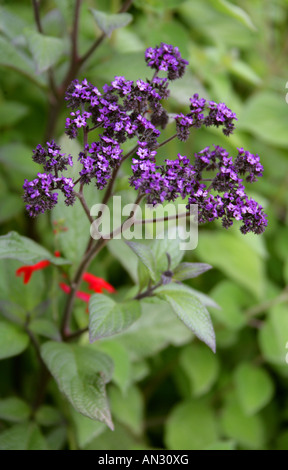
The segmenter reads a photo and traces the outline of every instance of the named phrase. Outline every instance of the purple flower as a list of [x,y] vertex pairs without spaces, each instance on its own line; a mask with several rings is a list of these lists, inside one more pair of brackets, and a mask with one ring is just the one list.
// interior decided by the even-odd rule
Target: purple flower
[[[192,99],[190,97],[190,108],[191,112],[185,115],[181,113],[175,117],[177,134],[179,140],[186,141],[189,137],[191,128],[199,128],[204,125],[207,127],[214,126],[216,127],[223,126],[223,133],[228,136],[233,132],[235,126],[233,121],[237,119],[236,114],[234,113],[223,103],[218,104],[212,101],[207,104],[205,98],[199,98],[199,94],[194,94]],[[208,115],[205,116],[205,110],[208,109]]]
[[169,80],[174,80],[182,77],[189,62],[182,58],[178,48],[161,42],[160,46],[152,47],[148,48],[145,53],[145,58],[147,65],[158,72],[161,70],[167,72],[167,76]]
[[73,166],[73,162],[71,154],[67,156],[63,153],[61,153],[61,148],[56,144],[54,140],[51,142],[46,142],[47,148],[43,147],[39,144],[33,152],[33,156],[32,157],[33,161],[43,166],[44,170],[48,172],[50,171],[54,171],[55,175],[59,172],[64,171],[62,170],[67,170],[67,165]]

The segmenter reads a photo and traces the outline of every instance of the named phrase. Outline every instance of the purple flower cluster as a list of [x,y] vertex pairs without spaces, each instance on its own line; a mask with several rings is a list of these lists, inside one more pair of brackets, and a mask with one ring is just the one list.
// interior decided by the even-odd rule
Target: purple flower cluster
[[58,200],[58,193],[51,192],[58,189],[65,195],[65,203],[68,205],[72,205],[75,200],[75,195],[73,192],[74,185],[71,178],[60,177],[56,177],[51,174],[42,173],[38,173],[37,178],[32,181],[25,180],[23,187],[25,191],[23,198],[26,203],[27,203],[26,208],[31,217],[35,217],[41,213],[43,213],[47,210],[51,210],[56,204]]
[[51,210],[56,204],[58,200],[58,193],[54,193],[55,190],[60,190],[65,197],[65,201],[66,205],[72,205],[75,201],[75,195],[73,191],[74,184],[71,178],[66,178],[58,173],[67,170],[67,165],[73,166],[73,161],[71,155],[67,155],[61,153],[61,148],[53,141],[47,143],[47,148],[43,147],[39,144],[33,152],[33,160],[42,166],[47,173],[38,173],[37,178],[32,181],[25,180],[23,187],[24,191],[23,199],[26,203],[26,209],[31,217],[35,217],[41,213],[43,213],[47,210]]
[[[175,117],[178,140],[185,141],[188,139],[190,134],[190,128],[199,128],[203,125],[207,127],[214,126],[218,127],[223,126],[223,133],[228,136],[234,131],[235,127],[233,120],[237,120],[236,114],[234,113],[223,103],[218,104],[212,101],[208,102],[203,98],[199,98],[199,94],[194,94],[193,98],[190,98],[190,108],[191,112],[185,115],[181,113]],[[208,109],[208,114],[204,116],[205,109]]]
[[[249,182],[255,181],[256,176],[260,176],[263,169],[259,162],[259,157],[240,149],[234,163],[226,150],[217,146],[211,152],[209,146],[195,155],[195,163],[191,164],[188,158],[179,154],[176,160],[165,160],[166,165],[157,166],[155,162],[156,152],[151,152],[142,144],[137,153],[139,159],[134,159],[132,167],[133,173],[130,182],[140,193],[145,194],[148,203],[155,205],[164,201],[174,201],[177,197],[188,198],[188,210],[190,204],[198,204],[199,216],[199,224],[221,218],[224,227],[227,228],[233,224],[233,219],[243,221],[240,229],[244,234],[250,231],[258,234],[263,232],[267,225],[266,217],[261,206],[247,196],[239,174],[248,173]],[[213,171],[213,178],[203,178],[203,172],[207,173]],[[249,157],[249,166],[246,164]],[[209,186],[204,182],[209,181]]]
[[43,166],[45,171],[54,171],[55,175],[59,172],[67,169],[67,165],[73,166],[73,162],[71,154],[67,156],[61,153],[61,148],[52,139],[52,142],[47,142],[47,148],[43,147],[39,144],[33,152],[33,156],[32,157],[33,161]]
[[153,48],[151,47],[146,50],[145,57],[146,62],[149,67],[156,70],[156,72],[163,71],[167,72],[167,76],[169,80],[174,80],[180,78],[184,75],[186,66],[188,65],[188,61],[187,61],[182,58],[178,48],[164,43],[161,43],[159,47]]
[[[189,158],[180,155],[174,160],[166,159],[164,165],[157,165],[156,160],[159,136],[168,123],[168,114],[162,104],[169,96],[169,82],[183,76],[188,62],[182,58],[177,47],[161,43],[160,45],[146,50],[145,59],[148,66],[156,71],[151,80],[127,80],[122,76],[115,76],[111,83],[105,85],[101,91],[85,78],[81,83],[77,80],[72,81],[67,90],[65,100],[71,109],[70,116],[66,120],[66,134],[72,139],[77,137],[80,130],[84,133],[84,150],[80,152],[78,160],[82,166],[76,183],[60,173],[73,164],[71,155],[62,154],[59,146],[53,141],[44,148],[39,144],[33,152],[33,160],[42,165],[46,174],[39,173],[37,178],[30,182],[26,180],[24,184],[26,207],[30,215],[34,216],[52,208],[57,203],[58,193],[52,192],[59,189],[64,195],[67,206],[75,201],[74,185],[78,182],[82,185],[94,183],[98,189],[103,190],[114,173],[133,151],[124,157],[121,145],[131,138],[138,141],[132,161],[132,175],[129,183],[141,194],[145,195],[147,202],[154,205],[179,198],[187,199],[190,204],[198,203],[200,223],[221,219],[225,228],[232,225],[234,220],[242,221],[241,232],[264,232],[267,222],[263,209],[253,199],[249,199],[242,184],[243,178],[252,183],[262,176],[263,168],[258,155],[254,155],[240,148],[234,161],[224,149],[217,146],[212,150],[208,147],[195,155],[195,160],[192,164]],[[191,128],[210,127],[222,127],[223,133],[228,136],[233,132],[237,119],[235,114],[225,104],[207,100],[195,93],[190,100],[190,111],[186,114],[181,113],[175,116],[177,138],[182,141],[186,141],[190,134]],[[101,130],[96,142],[88,138],[94,129]],[[159,72],[166,72],[167,76],[163,78],[158,77]]]
[[118,142],[106,136],[100,136],[100,142],[93,142],[90,147],[87,145],[84,152],[79,153],[79,160],[83,167],[83,168],[80,172],[80,180],[82,184],[89,184],[93,178],[98,189],[103,189],[106,185],[111,176],[112,169],[118,166],[121,160],[122,154],[122,150]]

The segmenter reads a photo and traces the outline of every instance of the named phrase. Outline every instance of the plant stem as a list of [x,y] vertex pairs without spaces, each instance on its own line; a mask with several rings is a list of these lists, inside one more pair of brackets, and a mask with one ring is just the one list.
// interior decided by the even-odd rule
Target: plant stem
[[74,23],[71,35],[71,40],[72,50],[71,49],[72,56],[72,61],[73,63],[77,63],[78,57],[78,39],[79,21],[79,17],[81,4],[81,0],[76,0],[75,5]]
[[34,15],[36,25],[39,33],[43,34],[42,24],[41,23],[40,16],[39,5],[39,1],[35,0],[32,0]]
[[93,219],[90,214],[90,211],[85,198],[82,191],[80,189],[79,193],[78,193],[74,191],[74,192],[76,196],[79,200],[88,218],[90,223],[92,224],[93,223]]
[[161,143],[158,144],[157,149],[163,146],[174,139],[175,138],[177,137],[177,133],[175,134]]

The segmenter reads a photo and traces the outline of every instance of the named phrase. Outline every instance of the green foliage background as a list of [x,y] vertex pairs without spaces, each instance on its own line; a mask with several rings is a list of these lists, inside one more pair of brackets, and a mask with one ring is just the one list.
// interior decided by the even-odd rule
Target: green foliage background
[[[265,170],[264,177],[252,187],[251,194],[266,207],[269,223],[264,236],[241,235],[237,227],[226,231],[217,223],[200,227],[198,249],[186,254],[185,260],[209,263],[214,269],[189,282],[190,286],[209,295],[222,309],[209,308],[216,331],[217,351],[215,356],[204,344],[192,339],[190,332],[171,315],[166,306],[147,301],[141,319],[126,332],[113,339],[97,342],[92,347],[114,359],[115,371],[107,392],[116,428],[113,433],[105,425],[75,413],[51,381],[49,387],[48,400],[31,419],[29,404],[35,383],[36,359],[24,333],[5,321],[29,311],[33,318],[35,334],[57,340],[57,329],[45,326],[48,292],[53,294],[49,314],[56,321],[61,312],[57,305],[66,299],[58,288],[58,277],[51,268],[34,276],[28,288],[14,273],[21,263],[1,261],[0,302],[1,325],[0,342],[17,336],[17,346],[10,355],[23,354],[0,361],[0,448],[43,449],[146,449],[155,448],[178,449],[288,449],[288,365],[285,361],[288,344],[288,229],[287,224],[288,186],[288,106],[286,102],[288,0],[135,0],[131,9],[133,23],[112,33],[90,59],[78,78],[86,77],[99,88],[115,76],[124,74],[127,79],[149,78],[151,74],[143,59],[145,48],[164,42],[177,46],[190,64],[185,77],[172,85],[171,112],[185,112],[193,93],[227,104],[239,116],[236,131],[229,139],[217,130],[209,129],[195,132],[187,143],[172,142],[160,151],[160,158],[173,158],[178,152],[188,156],[213,143],[222,146],[235,155],[236,146],[260,154]],[[35,223],[26,216],[21,198],[23,179],[34,177],[38,167],[31,160],[32,149],[43,140],[47,127],[49,104],[47,97],[47,67],[56,63],[56,80],[60,81],[66,70],[69,53],[69,40],[65,31],[70,30],[74,2],[68,0],[40,2],[44,33],[53,38],[38,57],[33,48],[35,29],[30,0],[1,1],[0,14],[0,221],[2,234],[15,230],[41,243],[52,252],[57,248],[76,264],[89,232],[83,229],[82,215],[77,209],[57,207],[52,217],[54,222],[68,226],[70,230],[54,235],[50,216],[42,216]],[[94,273],[115,285],[120,298],[124,298],[137,275],[137,258],[130,251],[128,258],[120,241],[114,241],[93,266]],[[100,33],[87,7],[115,13],[122,6],[119,0],[83,0],[80,27],[80,51],[85,52]],[[69,142],[63,135],[65,119],[68,114],[64,102],[55,125],[54,135],[70,153],[77,154],[77,144]],[[80,301],[75,311],[78,327],[84,326],[87,319]],[[124,171],[118,188],[129,201],[131,194]],[[167,130],[167,137],[174,132],[171,125]]]

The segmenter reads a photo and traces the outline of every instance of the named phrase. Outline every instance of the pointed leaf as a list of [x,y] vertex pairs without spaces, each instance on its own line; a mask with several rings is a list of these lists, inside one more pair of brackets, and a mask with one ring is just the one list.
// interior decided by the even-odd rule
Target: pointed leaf
[[122,304],[118,304],[110,298],[102,294],[95,294],[90,298],[89,309],[89,337],[91,343],[98,339],[116,334],[125,330],[140,317],[141,312],[140,309],[140,305],[138,301],[128,301]]
[[212,269],[212,266],[209,265],[204,263],[192,263],[184,262],[186,263],[181,263],[175,268],[173,278],[174,280],[181,281],[197,277],[208,270]]
[[47,70],[56,63],[57,63],[64,51],[64,44],[63,40],[58,38],[46,36],[42,34],[32,31],[27,30],[26,35],[28,43],[28,47],[32,54],[35,62],[36,68],[37,73],[41,73]]
[[0,36],[0,65],[11,69],[16,70],[27,77],[35,83],[41,87],[45,86],[45,82],[42,77],[36,77],[33,65],[30,60],[11,43],[7,40]]
[[193,331],[197,337],[203,341],[215,352],[216,348],[215,339],[215,334],[209,313],[205,307],[188,287],[180,284],[171,284],[162,286],[155,290],[155,294],[168,302],[174,311],[187,327]]
[[143,243],[141,243],[130,241],[131,242],[126,242],[127,244],[138,257],[146,267],[148,270],[153,281],[156,281],[157,275],[156,263],[155,258],[151,249],[151,248]]
[[32,240],[26,237],[20,235],[16,232],[9,232],[8,234],[0,237],[0,259],[8,258],[17,260],[28,265],[31,265],[43,260],[49,260],[52,264],[59,265],[68,264],[70,263],[62,258],[53,256],[50,252]]
[[256,28],[251,19],[249,15],[243,9],[238,6],[231,3],[226,0],[210,0],[210,1],[215,8],[222,13],[226,14],[231,17],[234,18],[249,28],[251,30],[255,32]]
[[101,31],[105,33],[106,35],[110,36],[112,32],[116,29],[121,28],[126,26],[133,20],[133,16],[128,13],[110,14],[90,8],[90,10],[97,24]]
[[76,410],[82,414],[92,419],[104,422],[113,430],[113,425],[106,396],[105,385],[111,378],[112,370],[112,362],[109,357],[91,348],[65,344],[50,341],[44,344],[41,349],[41,354],[45,363],[58,384],[59,388]]

